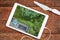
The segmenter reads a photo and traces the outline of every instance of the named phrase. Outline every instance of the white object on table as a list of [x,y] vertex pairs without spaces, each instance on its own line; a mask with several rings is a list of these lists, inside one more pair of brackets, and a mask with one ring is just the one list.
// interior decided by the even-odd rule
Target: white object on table
[[60,11],[59,11],[56,9],[49,8],[49,7],[36,1],[34,1],[34,5],[35,4],[40,7],[44,10],[47,10],[53,12],[55,14],[60,15]]

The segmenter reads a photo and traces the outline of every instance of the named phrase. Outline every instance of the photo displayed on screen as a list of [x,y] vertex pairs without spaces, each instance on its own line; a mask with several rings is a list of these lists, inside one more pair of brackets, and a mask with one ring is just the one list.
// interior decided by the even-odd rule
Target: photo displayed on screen
[[11,21],[9,25],[13,27],[23,31],[32,35],[37,36],[38,36],[38,34],[42,25],[43,22],[45,17],[44,15],[38,13],[31,10],[25,8],[18,5],[17,6],[13,16]]

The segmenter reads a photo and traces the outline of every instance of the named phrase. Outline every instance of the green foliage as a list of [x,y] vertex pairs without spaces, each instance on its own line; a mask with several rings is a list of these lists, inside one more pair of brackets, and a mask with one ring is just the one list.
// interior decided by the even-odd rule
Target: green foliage
[[32,29],[34,28],[30,28],[29,33],[34,35],[35,33],[36,32]]
[[45,16],[35,12],[24,8],[19,6],[17,6],[14,16],[18,21],[28,26],[29,28],[29,32],[28,33],[32,34],[36,36],[37,36],[41,27]]

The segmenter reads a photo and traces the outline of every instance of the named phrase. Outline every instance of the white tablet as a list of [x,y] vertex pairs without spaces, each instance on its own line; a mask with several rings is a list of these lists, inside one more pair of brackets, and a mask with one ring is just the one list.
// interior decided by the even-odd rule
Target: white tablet
[[42,34],[47,21],[48,17],[49,16],[43,13],[30,8],[20,4],[16,3],[15,3],[12,10],[7,22],[6,25],[8,27],[18,31],[28,35],[38,39],[40,39]]

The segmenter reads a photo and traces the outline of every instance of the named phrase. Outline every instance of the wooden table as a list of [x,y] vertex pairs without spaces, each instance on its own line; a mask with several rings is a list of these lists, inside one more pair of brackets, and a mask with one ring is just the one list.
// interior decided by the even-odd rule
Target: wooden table
[[[49,18],[47,24],[46,24],[46,27],[48,27],[51,30],[52,34],[51,34],[51,37],[50,40],[60,40],[60,16],[56,15],[52,13],[53,12],[45,11],[38,7],[38,6],[34,5],[34,3],[33,2],[34,0],[0,0],[0,40],[20,40],[22,38],[22,36],[27,36],[28,35],[23,34],[14,30],[6,27],[6,22],[11,11],[14,3],[16,2],[32,8],[36,10],[40,11],[48,15],[49,15]],[[60,10],[60,0],[35,0],[39,2],[44,4],[52,8],[56,8],[56,9]],[[45,38],[48,38],[49,35],[49,31],[48,30],[44,30],[41,40],[45,40]],[[37,39],[33,38],[34,40],[37,40]],[[29,38],[28,40],[30,40]],[[31,37],[32,38],[32,37]]]

